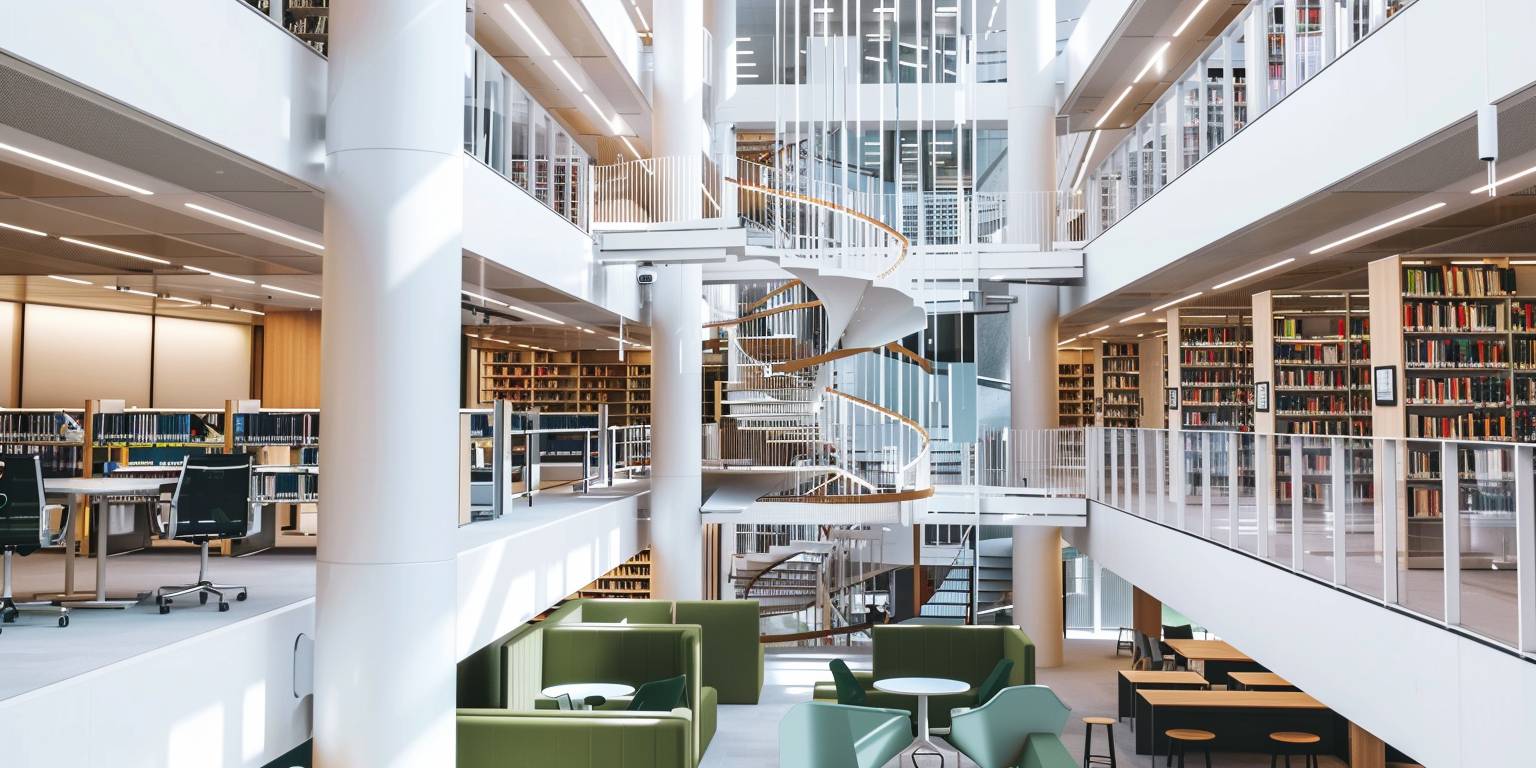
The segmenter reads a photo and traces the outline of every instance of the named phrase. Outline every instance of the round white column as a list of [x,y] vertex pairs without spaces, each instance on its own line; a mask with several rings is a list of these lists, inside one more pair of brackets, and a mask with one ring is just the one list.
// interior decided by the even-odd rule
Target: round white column
[[1053,238],[1055,215],[1041,216],[1041,193],[1055,190],[1056,139],[1055,116],[1056,0],[1008,0],[1006,25],[1007,43],[1007,88],[1008,190],[1010,194],[1008,242],[1033,243]]
[[702,404],[702,267],[696,263],[660,266],[652,295],[652,391],[651,502],[652,588],[656,598],[674,600],[701,599],[703,590],[703,547],[701,522]]
[[669,0],[653,4],[653,44],[655,71],[652,100],[653,116],[653,143],[655,156],[680,158],[677,198],[684,201],[684,220],[701,218],[702,158],[707,149],[703,107],[704,77],[707,65],[703,42],[704,23],[703,0]]
[[[722,106],[734,96],[736,89],[737,52],[736,33],[736,0],[713,0],[711,29],[714,45],[713,55],[714,135],[714,155],[723,176],[736,177],[736,148],[734,122]],[[737,195],[721,183],[721,216],[734,219],[738,214]]]
[[[316,764],[324,768],[453,765],[455,751],[455,517],[451,502],[457,492],[458,317],[462,221],[462,101],[465,36],[464,5],[458,0],[335,0],[331,5],[323,322],[322,408],[328,427],[320,458],[326,486],[317,560],[314,743]],[[397,472],[388,465],[409,457]]]
[[[1037,430],[1055,428],[1059,422],[1056,371],[1056,345],[1059,299],[1056,285],[1014,284],[1009,287],[1016,300],[1009,310],[1010,424],[1014,430]],[[1036,664],[1040,667],[1060,666],[1062,658],[1062,580],[1059,527],[1015,526],[1013,530],[1012,578],[1014,599],[1013,619],[1036,644]],[[1014,478],[1014,482],[1031,481],[1035,478]]]

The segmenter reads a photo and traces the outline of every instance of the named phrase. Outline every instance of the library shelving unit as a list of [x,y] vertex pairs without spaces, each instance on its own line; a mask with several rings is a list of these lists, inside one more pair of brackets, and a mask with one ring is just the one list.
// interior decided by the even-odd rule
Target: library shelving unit
[[1174,404],[1170,404],[1169,429],[1176,430],[1252,431],[1253,427],[1253,360],[1251,316],[1248,309],[1170,309],[1167,320],[1170,351],[1167,370],[1170,389],[1177,388],[1177,419],[1173,415]]
[[577,592],[572,598],[614,598],[647,599],[651,597],[651,568],[650,549],[645,549]]
[[1093,425],[1094,375],[1094,356],[1092,348],[1057,348],[1058,384],[1058,426],[1063,427],[1084,427]]
[[329,0],[283,0],[286,6],[283,15],[284,24],[288,31],[302,40],[324,56],[328,51],[328,30]]
[[1103,341],[1100,346],[1100,386],[1102,409],[1102,426],[1114,428],[1135,428],[1140,426],[1142,395],[1142,386],[1140,373],[1141,349],[1139,343],[1119,341]]
[[547,351],[527,349],[508,349],[505,345],[477,344],[479,373],[478,396],[481,404],[507,399],[520,409],[537,407],[544,411],[595,413],[600,405],[609,405],[610,422],[616,426],[650,421],[651,354],[647,351],[628,351],[621,362],[616,350]]
[[[1404,255],[1378,260],[1370,265],[1373,370],[1389,367],[1396,377],[1395,403],[1372,398],[1373,422],[1377,435],[1408,439],[1395,481],[1407,523],[1399,529],[1409,568],[1443,568],[1443,507],[1454,502],[1462,512],[1462,568],[1489,569],[1511,567],[1514,543],[1512,457],[1503,443],[1536,441],[1536,289],[1536,267],[1501,257],[1427,257]],[[1441,438],[1480,442],[1456,450],[1453,484],[1457,498],[1445,499]]]
[[263,408],[257,399],[229,402],[225,422],[231,426],[226,433],[226,452],[251,452],[257,465],[253,500],[263,511],[261,534],[234,544],[233,555],[274,547],[315,547],[317,543],[319,489],[318,462],[320,439],[320,415],[317,409],[289,409]]
[[44,477],[75,477],[81,473],[84,439],[84,409],[8,408],[0,410],[0,451],[7,454],[40,455]]

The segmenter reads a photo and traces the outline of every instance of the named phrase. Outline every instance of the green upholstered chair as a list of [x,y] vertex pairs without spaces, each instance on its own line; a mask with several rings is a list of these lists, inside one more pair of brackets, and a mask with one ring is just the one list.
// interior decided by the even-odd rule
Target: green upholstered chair
[[1008,679],[1014,664],[1012,660],[1004,658],[999,660],[991,672],[977,688],[977,696],[974,706],[979,706],[988,702],[999,692],[1008,686]]
[[1025,748],[1019,762],[1019,768],[1078,768],[1078,764],[1070,754],[1058,735],[1042,733],[1034,733],[1027,738]]
[[780,768],[879,768],[897,756],[912,741],[909,714],[903,710],[861,707],[812,701],[795,704],[779,723]]
[[664,600],[634,599],[587,599],[582,601],[580,622],[589,623],[667,624],[673,624],[673,602]]
[[684,695],[686,690],[686,676],[679,675],[674,677],[644,683],[635,692],[627,708],[628,711],[641,711],[664,712],[680,707],[685,707]]
[[675,608],[676,624],[696,624],[703,628],[703,684],[717,691],[720,704],[758,704],[764,678],[764,650],[760,640],[760,608],[757,600],[716,600],[712,601],[677,601]]
[[691,716],[688,709],[680,708],[667,713],[596,711],[513,711],[502,709],[459,709],[457,715],[457,768],[684,768],[695,768]]
[[842,659],[833,659],[829,664],[837,690],[837,702],[844,705],[859,706],[867,706],[867,697],[862,686],[848,666]]
[[1034,734],[1059,735],[1066,723],[1070,710],[1048,686],[1027,685],[1006,688],[981,706],[951,711],[951,729],[947,740],[981,768],[1008,768],[1019,764],[1028,739]]

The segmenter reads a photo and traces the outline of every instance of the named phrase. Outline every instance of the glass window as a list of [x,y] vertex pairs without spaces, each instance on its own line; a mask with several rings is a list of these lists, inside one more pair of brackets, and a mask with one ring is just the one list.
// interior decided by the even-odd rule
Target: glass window
[[1265,21],[1268,71],[1267,76],[1268,96],[1266,103],[1272,105],[1282,99],[1287,92],[1286,47],[1285,16],[1285,0],[1266,0],[1266,10]]
[[1229,57],[1232,71],[1231,80],[1231,133],[1234,134],[1242,129],[1248,121],[1249,108],[1247,68],[1246,24],[1239,24],[1230,35]]
[[[1187,72],[1182,82],[1181,105],[1179,109],[1181,157],[1176,173],[1181,173],[1199,160],[1202,155],[1202,141],[1201,130],[1204,107],[1204,86],[1198,64]],[[1216,103],[1219,110],[1219,99]]]
[[552,207],[562,215],[568,215],[569,188],[568,179],[569,167],[568,163],[569,147],[570,141],[564,131],[557,128],[554,131],[554,151],[551,176],[552,180]]
[[532,191],[536,198],[547,205],[551,204],[550,195],[550,175],[549,150],[550,118],[538,109],[534,116],[534,157]]
[[1322,0],[1293,0],[1296,6],[1295,13],[1295,49],[1298,83],[1307,81],[1319,71],[1324,64],[1324,34],[1322,20]]
[[513,182],[527,190],[529,182],[529,98],[527,93],[514,83],[511,89],[511,97],[508,112],[508,173]]

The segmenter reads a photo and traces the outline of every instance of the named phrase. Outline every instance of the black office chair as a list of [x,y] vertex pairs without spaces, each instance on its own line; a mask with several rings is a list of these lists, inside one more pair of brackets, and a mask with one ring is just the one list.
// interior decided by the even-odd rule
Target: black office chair
[[[63,506],[46,504],[40,460],[37,455],[0,455],[0,546],[3,550],[3,592],[0,596],[0,623],[14,623],[21,611],[45,612],[56,616],[59,627],[67,627],[69,623],[68,608],[45,602],[15,602],[13,595],[13,559],[15,555],[25,556],[42,547],[58,545],[64,538],[70,525],[69,515],[63,513]],[[62,518],[57,532],[50,532],[51,519],[57,513]]]
[[198,543],[200,550],[199,576],[196,584],[159,587],[155,599],[161,614],[169,613],[174,599],[191,594],[197,594],[201,605],[206,603],[210,594],[217,598],[219,611],[228,611],[229,603],[223,598],[226,591],[238,590],[236,600],[247,600],[247,587],[212,583],[207,576],[209,560],[209,541],[249,536],[253,519],[251,499],[252,456],[240,454],[207,454],[186,457],[166,518],[162,523],[162,538]]

